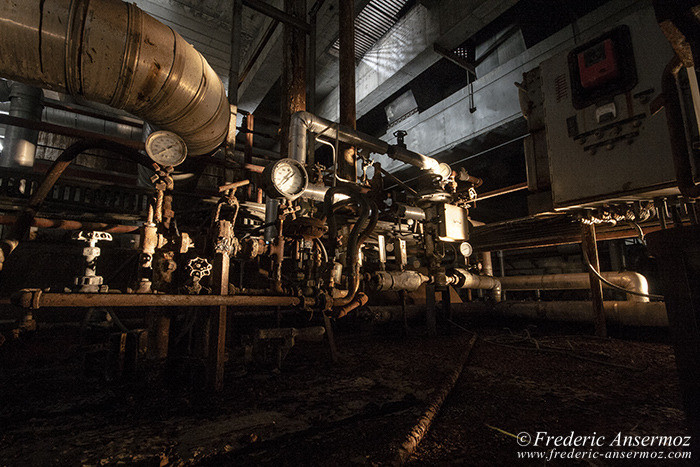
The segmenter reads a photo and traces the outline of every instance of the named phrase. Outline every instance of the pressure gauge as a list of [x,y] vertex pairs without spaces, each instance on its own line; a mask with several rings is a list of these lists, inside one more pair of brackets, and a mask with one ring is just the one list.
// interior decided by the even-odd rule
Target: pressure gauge
[[148,155],[152,160],[162,166],[176,166],[182,163],[187,156],[187,147],[184,141],[177,135],[169,131],[156,131],[149,135],[145,143],[145,148]]
[[262,174],[266,192],[270,196],[274,198],[286,198],[290,200],[298,198],[306,189],[308,185],[308,175],[303,165],[299,161],[287,158],[275,162],[266,166]]
[[471,245],[467,242],[462,242],[459,247],[460,252],[465,258],[471,256],[472,252],[473,254],[473,249]]

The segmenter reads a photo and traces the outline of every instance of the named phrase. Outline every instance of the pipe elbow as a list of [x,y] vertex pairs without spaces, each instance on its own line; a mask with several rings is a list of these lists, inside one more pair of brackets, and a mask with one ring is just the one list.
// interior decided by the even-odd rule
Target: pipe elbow
[[[625,271],[618,274],[619,285],[628,290],[649,295],[649,287],[648,282],[645,276],[639,273],[631,271]],[[650,302],[649,297],[646,297],[632,294],[628,294],[628,300],[639,302]]]
[[[50,7],[38,9],[35,2],[0,2],[0,16],[8,20],[3,24],[0,39],[0,55],[16,57],[0,63],[0,76],[30,85],[66,93],[128,111],[159,127],[173,132],[182,137],[191,155],[204,155],[216,150],[227,137],[231,111],[222,81],[201,54],[175,31],[132,4],[116,0],[77,0],[70,2],[52,0]],[[27,26],[28,22],[43,25],[38,34],[36,28]]]

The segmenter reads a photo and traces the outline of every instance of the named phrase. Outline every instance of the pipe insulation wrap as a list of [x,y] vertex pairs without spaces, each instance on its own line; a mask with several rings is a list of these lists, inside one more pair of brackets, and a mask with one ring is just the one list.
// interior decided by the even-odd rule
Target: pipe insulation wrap
[[[584,290],[590,288],[590,279],[588,273],[567,273],[563,274],[530,275],[508,276],[499,278],[503,290]],[[602,272],[601,275],[607,280],[618,286],[631,291],[643,294],[649,294],[649,286],[646,277],[639,273],[630,271],[621,272]],[[649,302],[649,297],[628,294],[628,300],[642,302]]]
[[27,84],[70,94],[130,112],[157,126],[174,132],[184,139],[192,156],[206,154],[217,148],[227,136],[230,112],[223,83],[200,53],[173,30],[142,11],[135,5],[115,0],[0,0],[0,76]]

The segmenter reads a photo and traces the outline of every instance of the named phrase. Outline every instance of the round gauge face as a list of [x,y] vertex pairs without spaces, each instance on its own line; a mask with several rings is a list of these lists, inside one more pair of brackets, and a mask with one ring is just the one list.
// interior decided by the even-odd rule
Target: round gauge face
[[308,182],[308,178],[304,167],[298,162],[292,159],[284,159],[275,163],[271,170],[270,177],[270,181],[275,190],[281,195],[289,199],[293,199],[301,195],[306,189]]
[[467,242],[462,242],[459,247],[460,251],[460,252],[464,257],[468,257],[472,255],[473,250],[472,246]]
[[184,141],[177,134],[167,131],[157,131],[150,134],[147,139],[145,144],[146,152],[151,159],[162,166],[176,166],[182,163],[187,156],[187,147]]

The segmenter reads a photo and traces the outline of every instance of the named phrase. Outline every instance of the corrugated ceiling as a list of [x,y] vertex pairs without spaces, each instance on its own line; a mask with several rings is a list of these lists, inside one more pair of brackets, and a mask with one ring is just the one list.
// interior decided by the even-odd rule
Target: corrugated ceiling
[[[390,30],[393,25],[400,19],[399,15],[404,12],[409,3],[413,3],[413,0],[371,0],[360,12],[356,17],[355,24],[355,52],[356,60],[360,60],[373,45]],[[332,47],[337,52],[339,49],[339,40],[336,40]]]

